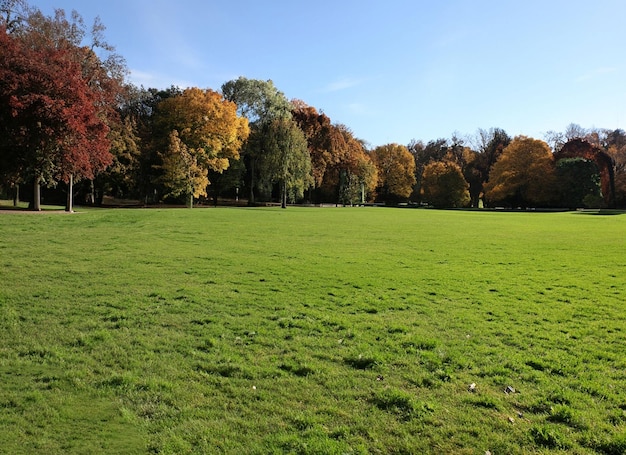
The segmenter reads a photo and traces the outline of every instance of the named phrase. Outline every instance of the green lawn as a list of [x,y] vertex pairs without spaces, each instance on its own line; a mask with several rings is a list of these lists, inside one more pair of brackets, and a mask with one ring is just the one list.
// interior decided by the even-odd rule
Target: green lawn
[[303,454],[392,453],[531,454],[536,453],[625,454],[626,446],[626,215],[606,216],[578,213],[501,213],[372,208],[269,208],[255,209],[221,208],[217,209],[83,209],[80,213],[0,214],[0,453],[56,454],[133,453],[294,453]]

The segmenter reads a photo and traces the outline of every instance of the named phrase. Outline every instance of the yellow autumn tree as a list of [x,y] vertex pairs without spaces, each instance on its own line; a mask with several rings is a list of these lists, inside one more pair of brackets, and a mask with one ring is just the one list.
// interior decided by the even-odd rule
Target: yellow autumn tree
[[422,177],[422,188],[423,200],[438,208],[456,208],[468,206],[470,200],[469,185],[464,177],[461,169],[459,165],[451,161],[433,161],[425,166]]
[[385,201],[395,202],[400,199],[407,199],[411,194],[416,181],[415,174],[415,161],[407,147],[396,144],[387,144],[389,145],[379,146],[371,152],[371,158],[377,169],[378,181],[377,189],[379,198]]
[[489,175],[489,180],[484,187],[486,200],[491,204],[500,203],[515,207],[539,206],[549,203],[553,196],[555,180],[555,171],[554,158],[548,144],[543,141],[523,136],[518,136],[505,148],[493,166]]
[[210,183],[207,176],[209,170],[221,173],[229,167],[231,160],[238,160],[241,147],[249,135],[248,119],[237,115],[237,106],[232,102],[226,100],[218,93],[210,89],[188,88],[180,95],[164,99],[157,106],[155,127],[162,137],[159,153],[162,163],[160,167],[163,172],[161,180],[169,191],[168,195],[185,195],[190,198],[187,203],[192,207],[193,197],[206,196],[206,188]]
[[169,190],[168,196],[178,197],[179,196],[185,196],[187,200],[187,204],[190,209],[193,205],[193,198],[207,195],[206,188],[209,184],[208,175],[208,169],[199,164],[197,155],[190,153],[189,149],[180,139],[177,131],[173,130],[169,137],[170,143],[165,153],[161,153],[163,174],[161,178],[163,183]]

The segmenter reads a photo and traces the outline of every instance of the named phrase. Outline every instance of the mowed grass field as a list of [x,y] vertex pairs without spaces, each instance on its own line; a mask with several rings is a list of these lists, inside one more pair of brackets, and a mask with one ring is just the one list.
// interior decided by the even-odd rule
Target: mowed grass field
[[441,453],[468,454],[626,454],[626,215],[605,216],[580,213],[500,213],[373,208],[201,209],[83,210],[79,213],[0,214],[0,454],[186,454],[248,454]]

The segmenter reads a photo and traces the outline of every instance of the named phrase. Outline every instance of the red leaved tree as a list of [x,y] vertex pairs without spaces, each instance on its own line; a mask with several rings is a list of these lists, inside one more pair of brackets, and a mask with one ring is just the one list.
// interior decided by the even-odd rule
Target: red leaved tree
[[0,106],[4,137],[2,145],[3,164],[7,165],[3,173],[33,178],[35,183],[34,210],[40,210],[39,187],[41,182],[52,183],[61,180],[69,183],[74,175],[91,179],[96,172],[105,168],[111,161],[107,137],[108,127],[97,114],[94,94],[84,79],[80,65],[68,56],[70,51],[49,46],[38,48],[31,47],[2,30],[0,36]]
[[35,183],[34,210],[40,210],[39,188],[41,183],[52,184],[62,181],[68,184],[68,201],[66,209],[72,211],[72,184],[74,178],[92,179],[112,162],[108,136],[110,125],[118,120],[115,107],[124,88],[123,79],[126,70],[122,59],[111,53],[106,60],[101,60],[95,53],[96,48],[113,51],[102,39],[103,26],[97,19],[92,29],[92,47],[81,45],[85,34],[82,18],[74,11],[68,20],[62,10],[57,10],[54,17],[46,17],[37,10],[32,10],[22,26],[15,28],[10,33],[0,28],[0,115],[3,137],[0,141],[0,173],[4,178],[23,181],[32,179]]

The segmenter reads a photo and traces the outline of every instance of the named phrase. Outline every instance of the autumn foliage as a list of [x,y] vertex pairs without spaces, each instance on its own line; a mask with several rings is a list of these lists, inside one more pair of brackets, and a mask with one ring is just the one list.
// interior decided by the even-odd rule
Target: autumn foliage
[[372,151],[371,157],[378,170],[378,178],[377,191],[379,196],[386,200],[399,200],[408,199],[416,182],[415,173],[415,162],[412,155],[405,146],[394,144],[387,145],[378,147]]
[[547,205],[553,196],[552,191],[555,182],[554,165],[554,158],[548,144],[543,141],[523,136],[518,136],[505,148],[491,169],[489,182],[485,184],[485,197],[492,203],[502,203],[516,207],[523,207]]
[[2,124],[4,170],[10,170],[22,176],[29,175],[47,181],[67,180],[71,174],[92,179],[97,172],[102,170],[112,162],[107,135],[110,129],[97,110],[97,95],[89,86],[83,75],[81,66],[73,59],[70,50],[48,46],[34,48],[1,30],[0,36],[0,117]]
[[450,161],[438,161],[429,163],[423,170],[422,185],[423,198],[427,203],[439,208],[453,208],[464,207],[468,205],[470,201],[469,186],[463,175],[462,171],[459,165]]
[[318,190],[320,195],[328,200],[344,204],[361,203],[369,195],[373,195],[377,184],[378,170],[366,150],[364,144],[355,137],[349,128],[341,124],[333,124],[329,117],[300,101],[296,100],[292,102],[294,106],[292,113],[296,122],[305,134],[311,159],[312,173],[315,186]]
[[157,135],[167,133],[167,137],[158,142],[157,146],[162,163],[159,167],[164,171],[160,180],[168,189],[168,195],[177,196],[182,195],[191,198],[207,195],[206,188],[209,184],[208,175],[209,170],[221,173],[229,168],[230,160],[239,160],[239,150],[249,134],[248,120],[237,115],[237,108],[235,104],[226,100],[215,91],[191,88],[184,91],[181,95],[168,98],[158,103],[155,124]]

